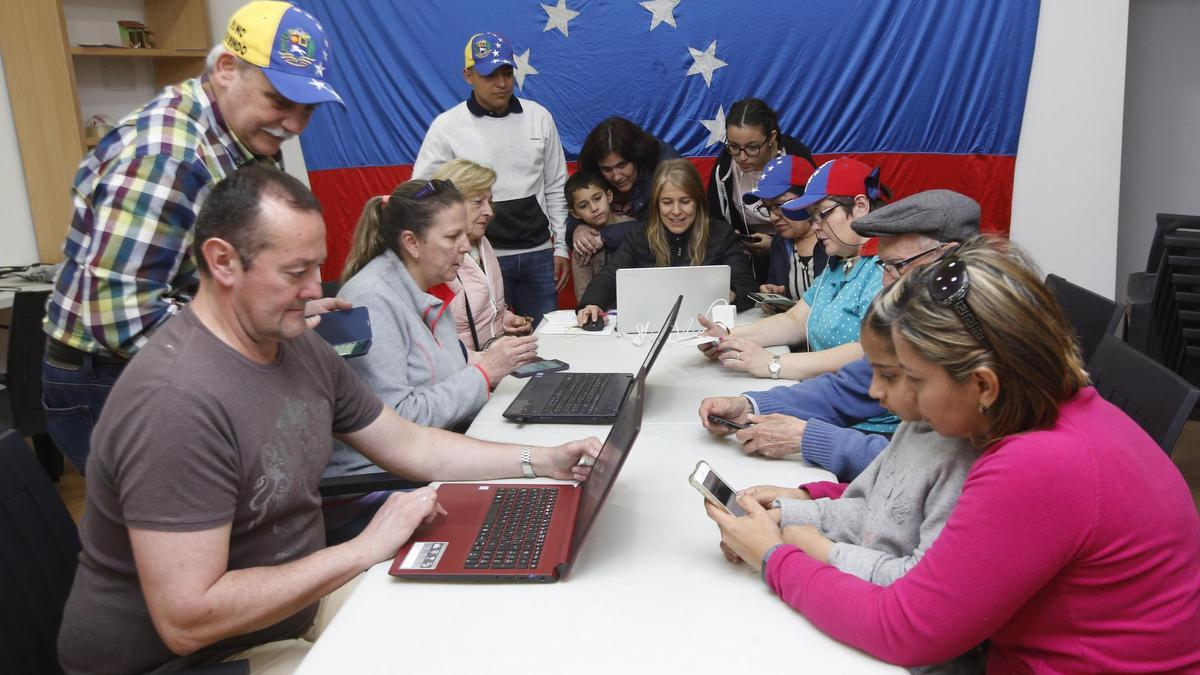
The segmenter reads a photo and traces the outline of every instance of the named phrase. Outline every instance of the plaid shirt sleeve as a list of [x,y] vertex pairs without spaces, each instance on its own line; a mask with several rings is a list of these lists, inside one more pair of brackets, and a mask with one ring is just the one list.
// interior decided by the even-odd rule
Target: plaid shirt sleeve
[[76,215],[92,219],[85,255],[86,265],[76,296],[82,305],[76,308],[79,320],[85,322],[94,340],[107,351],[129,356],[147,341],[155,328],[180,309],[180,301],[188,302],[197,282],[195,262],[190,252],[195,220],[201,202],[214,180],[207,172],[168,154],[151,154],[131,158],[109,168],[95,191],[91,209],[82,209]]

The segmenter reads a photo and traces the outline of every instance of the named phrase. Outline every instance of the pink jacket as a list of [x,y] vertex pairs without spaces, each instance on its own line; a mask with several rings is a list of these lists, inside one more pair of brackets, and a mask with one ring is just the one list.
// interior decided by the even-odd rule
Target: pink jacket
[[469,301],[481,349],[491,337],[502,334],[503,319],[510,314],[505,299],[503,281],[497,256],[487,238],[483,237],[478,244],[482,261],[482,268],[471,255],[465,255],[456,280],[448,284],[456,294],[450,305],[456,324],[458,336],[470,352],[477,351],[472,339],[466,308]]
[[771,588],[818,627],[835,638],[893,663],[911,665],[943,662],[990,637],[987,672],[1163,672],[1200,670],[1200,519],[1185,481],[1169,458],[1134,422],[1088,387],[1063,404],[1053,428],[1011,436],[993,444],[971,468],[956,508],[938,539],[908,574],[888,587],[875,586],[816,561],[789,544],[776,549],[767,562],[766,579]]

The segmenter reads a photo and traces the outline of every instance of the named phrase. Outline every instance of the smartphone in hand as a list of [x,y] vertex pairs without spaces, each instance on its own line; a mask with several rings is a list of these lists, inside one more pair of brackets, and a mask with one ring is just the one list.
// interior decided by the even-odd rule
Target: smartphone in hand
[[702,494],[707,501],[735,516],[745,516],[745,512],[736,501],[737,493],[703,460],[699,460],[689,478],[690,484]]
[[372,333],[368,308],[363,305],[349,309],[330,311],[319,315],[320,321],[314,330],[323,338],[332,345],[337,354],[345,358],[352,358],[367,354],[372,344]]
[[718,416],[709,414],[707,417],[708,421],[716,424],[720,424],[733,429],[741,430],[748,429],[751,425],[748,423],[741,423]]
[[522,378],[529,377],[535,374],[540,373],[556,372],[568,369],[569,365],[562,361],[555,359],[540,359],[522,365],[512,372],[513,377]]

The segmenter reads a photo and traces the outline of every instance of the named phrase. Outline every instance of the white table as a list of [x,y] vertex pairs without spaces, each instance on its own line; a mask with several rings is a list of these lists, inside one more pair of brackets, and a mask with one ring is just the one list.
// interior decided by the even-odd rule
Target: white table
[[[803,666],[841,672],[893,672],[899,670],[828,638],[778,599],[749,567],[731,565],[719,554],[717,529],[702,511],[702,499],[686,480],[696,461],[705,458],[734,486],[772,483],[791,485],[833,478],[828,472],[793,460],[772,461],[743,455],[734,440],[711,438],[699,424],[697,409],[701,398],[766,388],[772,383],[723,370],[690,346],[667,344],[648,379],[642,431],[570,575],[561,582],[543,585],[403,581],[387,575],[390,561],[371,567],[297,672],[527,673],[566,670],[585,673],[644,672],[710,672],[731,667],[753,674]],[[577,371],[637,372],[651,341],[636,348],[626,336],[542,336],[539,353],[566,361]],[[609,427],[590,425],[520,425],[504,421],[500,415],[525,382],[506,377],[469,430],[470,435],[497,441],[554,444],[591,434],[603,438]]]

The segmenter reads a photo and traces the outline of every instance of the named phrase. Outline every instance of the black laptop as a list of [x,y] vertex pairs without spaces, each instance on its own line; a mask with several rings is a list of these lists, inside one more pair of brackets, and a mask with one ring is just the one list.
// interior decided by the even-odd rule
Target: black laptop
[[594,424],[611,424],[616,418],[622,403],[635,380],[645,378],[672,331],[683,299],[681,294],[674,304],[636,377],[626,373],[587,373],[565,372],[535,374],[505,411],[502,416],[515,422]]

